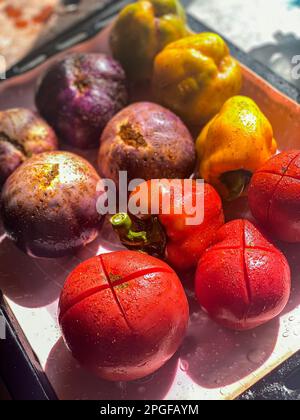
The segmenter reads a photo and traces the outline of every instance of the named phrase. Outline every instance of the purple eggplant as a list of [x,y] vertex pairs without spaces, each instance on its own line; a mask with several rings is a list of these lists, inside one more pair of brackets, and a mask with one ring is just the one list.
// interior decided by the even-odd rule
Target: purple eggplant
[[8,179],[3,187],[1,199],[1,214],[5,230],[9,237],[15,242],[18,247],[31,256],[46,258],[62,257],[71,253],[94,240],[99,232],[103,218],[97,211],[97,186],[100,178],[94,168],[84,159],[72,153],[64,152],[50,152],[38,155],[28,160],[15,171]]
[[33,156],[40,153],[57,150],[58,141],[55,134],[52,129],[46,122],[31,111],[27,109],[20,108],[18,109],[11,109],[0,112],[0,188],[6,180],[13,172],[17,167],[21,165],[24,161]]
[[170,111],[154,103],[140,102],[131,105],[120,112],[107,124],[102,136],[98,159],[99,170],[102,176],[113,180],[117,183],[119,179],[119,171],[127,171],[129,181],[136,178],[146,180],[160,178],[172,179],[177,178],[181,179],[190,177],[194,170],[196,157],[195,146],[193,139],[187,128],[179,118]]
[[63,60],[53,64],[40,80],[36,94],[36,105],[40,113],[55,130],[62,141],[74,147],[82,149],[92,148],[98,146],[101,134],[108,121],[128,103],[128,97],[125,74],[120,64],[110,57],[103,54],[89,53],[75,53],[67,55]]

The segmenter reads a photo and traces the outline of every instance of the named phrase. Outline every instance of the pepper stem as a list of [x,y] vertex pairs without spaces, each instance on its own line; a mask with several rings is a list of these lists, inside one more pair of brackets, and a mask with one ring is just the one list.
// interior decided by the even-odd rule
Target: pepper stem
[[227,172],[222,175],[220,179],[223,184],[228,188],[229,194],[227,200],[232,201],[240,197],[244,192],[248,186],[252,176],[252,174],[250,171],[242,170],[233,171]]
[[118,213],[111,218],[110,221],[115,230],[117,231],[121,239],[126,239],[133,242],[139,242],[143,241],[144,243],[148,243],[147,233],[146,231],[142,231],[138,232],[132,230],[132,225],[133,225],[132,221],[130,217],[127,213]]

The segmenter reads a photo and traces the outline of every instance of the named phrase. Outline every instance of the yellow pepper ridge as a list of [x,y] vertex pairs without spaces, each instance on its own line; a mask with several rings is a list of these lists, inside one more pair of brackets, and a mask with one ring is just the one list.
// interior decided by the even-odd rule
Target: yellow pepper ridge
[[152,75],[154,58],[167,44],[190,34],[189,30],[186,23],[186,16],[183,8],[178,0],[140,0],[137,2],[126,6],[120,13],[112,29],[110,43],[113,55],[123,66],[129,78],[134,81],[140,81],[151,79]]
[[156,57],[154,65],[153,89],[158,101],[178,114],[187,124],[200,126],[206,124],[211,118],[217,114],[226,100],[240,92],[242,81],[242,75],[240,65],[230,54],[229,48],[225,42],[219,35],[212,33],[203,33],[183,38],[168,45]]

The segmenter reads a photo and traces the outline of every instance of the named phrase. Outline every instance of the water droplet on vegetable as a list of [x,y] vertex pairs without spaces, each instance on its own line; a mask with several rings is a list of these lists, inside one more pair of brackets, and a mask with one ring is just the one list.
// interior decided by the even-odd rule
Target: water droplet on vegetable
[[262,363],[265,359],[266,355],[266,352],[263,350],[259,349],[257,350],[253,350],[248,353],[247,358],[250,362],[254,364],[258,364]]

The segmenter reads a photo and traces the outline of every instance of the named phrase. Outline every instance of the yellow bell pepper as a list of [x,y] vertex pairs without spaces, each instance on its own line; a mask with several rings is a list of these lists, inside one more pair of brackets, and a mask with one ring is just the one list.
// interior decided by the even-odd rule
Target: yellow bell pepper
[[134,81],[138,81],[151,79],[153,70],[153,64],[155,56],[169,43],[186,36],[191,33],[187,26],[185,12],[179,0],[140,0],[135,3],[126,6],[120,13],[112,29],[110,43],[113,55],[123,66],[129,78]]
[[153,89],[158,101],[175,112],[189,125],[203,125],[216,115],[226,100],[240,92],[242,81],[241,68],[236,60],[231,57],[229,49],[224,40],[216,34],[210,33],[203,33],[190,36],[170,44],[156,57],[154,66]]
[[237,96],[228,100],[224,105],[221,110],[205,127],[197,140],[196,146],[199,162],[199,176],[209,183],[213,185],[225,199],[233,199],[242,194],[247,186],[253,173],[257,170],[268,160],[274,155],[277,149],[277,144],[273,136],[273,130],[270,123],[254,101],[247,97]]

